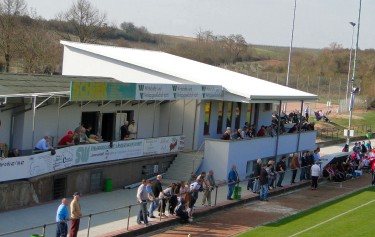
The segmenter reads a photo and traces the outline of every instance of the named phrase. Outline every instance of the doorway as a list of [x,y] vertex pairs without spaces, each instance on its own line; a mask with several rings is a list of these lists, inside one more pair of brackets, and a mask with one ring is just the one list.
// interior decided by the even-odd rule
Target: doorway
[[101,134],[103,141],[113,141],[114,139],[115,125],[114,127],[115,121],[115,113],[103,113],[102,118]]
[[81,126],[82,124],[86,129],[88,126],[92,126],[92,129],[91,134],[96,134],[98,133],[98,129],[99,121],[100,112],[96,111],[97,112],[82,112]]

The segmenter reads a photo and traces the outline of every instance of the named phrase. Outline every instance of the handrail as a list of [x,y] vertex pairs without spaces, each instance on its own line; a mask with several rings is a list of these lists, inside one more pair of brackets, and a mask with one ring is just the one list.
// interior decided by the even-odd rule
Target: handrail
[[[143,203],[135,203],[137,204],[133,204],[110,209],[92,213],[85,215],[84,215],[79,219],[88,218],[87,236],[89,236],[91,225],[91,219],[96,215],[107,213],[124,209],[128,209],[127,222],[127,228],[125,229],[129,230],[131,209],[132,207],[136,207],[142,204]],[[45,231],[48,226],[56,225],[56,222],[52,222],[46,224],[20,229],[4,233],[0,233],[0,236],[5,236],[19,233],[36,229],[41,228],[42,228],[44,237],[45,235]],[[245,179],[219,185],[216,185],[215,188],[216,188],[215,193],[214,206],[218,205],[217,204],[218,189],[221,187],[233,184],[239,184],[240,182],[249,181],[254,181],[260,177],[258,176],[259,177],[255,177],[245,178]],[[288,169],[284,171],[274,171],[275,175],[275,176],[280,173],[286,173],[290,172],[294,170],[311,167],[313,165],[309,164],[311,165],[303,166],[299,167],[295,169]],[[164,197],[163,199],[167,200],[171,198],[172,197]],[[149,203],[154,202],[148,200],[147,203]],[[321,170],[321,176],[323,171],[324,170]],[[172,195],[175,196],[179,196],[176,194]],[[191,193],[194,191],[191,191],[187,193]],[[160,198],[156,199],[160,200]],[[276,184],[276,179],[275,182]]]

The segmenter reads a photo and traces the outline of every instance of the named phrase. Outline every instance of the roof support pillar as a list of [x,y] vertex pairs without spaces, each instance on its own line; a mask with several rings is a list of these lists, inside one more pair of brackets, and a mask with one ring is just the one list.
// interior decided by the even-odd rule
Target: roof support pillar
[[34,152],[34,147],[35,147],[34,143],[35,127],[35,123],[36,107],[36,98],[38,97],[34,96],[33,99],[33,103],[32,108],[33,112],[32,119],[32,131],[31,148],[33,154]]
[[299,119],[299,126],[297,146],[297,152],[299,151],[300,141],[301,132],[302,122],[302,118],[303,108],[304,102],[302,99],[301,103],[301,107]]
[[275,161],[276,161],[278,154],[278,150],[279,142],[280,130],[281,132],[280,128],[281,116],[280,118],[281,112],[282,102],[280,99],[279,103],[278,114],[278,121],[277,134],[276,139],[275,154]]
[[185,114],[186,100],[184,99],[183,107],[182,122],[181,135],[183,135],[184,131],[184,118]]

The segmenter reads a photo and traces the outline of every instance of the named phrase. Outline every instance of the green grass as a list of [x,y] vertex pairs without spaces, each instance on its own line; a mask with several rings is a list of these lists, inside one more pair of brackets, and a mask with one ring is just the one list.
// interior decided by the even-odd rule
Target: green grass
[[280,237],[287,236],[291,236],[297,233],[300,233],[294,236],[341,236],[374,236],[373,226],[375,225],[375,192],[374,188],[367,188],[367,189],[327,203],[299,213],[280,220],[254,229],[240,235],[241,237],[252,236],[266,236],[264,237],[275,236]]
[[[364,112],[360,113],[356,112],[353,113],[353,116],[357,116],[362,118],[360,119],[352,119],[352,125],[354,126],[367,125],[368,127],[371,125],[373,130],[375,130],[375,112],[373,109],[372,111]],[[345,118],[333,118],[334,122],[337,126],[335,127],[340,128],[346,128],[348,127],[349,119]]]

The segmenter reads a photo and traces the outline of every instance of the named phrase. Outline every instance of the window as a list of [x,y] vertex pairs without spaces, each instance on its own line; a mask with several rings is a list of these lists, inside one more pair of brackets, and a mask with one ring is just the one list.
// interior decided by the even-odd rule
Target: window
[[240,128],[240,122],[241,108],[241,104],[240,102],[236,102],[235,115],[235,127],[236,129]]
[[205,102],[205,114],[204,131],[204,135],[209,135],[209,128],[210,122],[211,106],[211,102]]
[[233,104],[232,102],[228,102],[226,110],[227,110],[226,115],[226,127],[231,127],[232,111]]
[[218,111],[217,128],[217,134],[222,134],[223,117],[223,112],[224,102],[222,101],[223,102],[218,102]]

